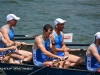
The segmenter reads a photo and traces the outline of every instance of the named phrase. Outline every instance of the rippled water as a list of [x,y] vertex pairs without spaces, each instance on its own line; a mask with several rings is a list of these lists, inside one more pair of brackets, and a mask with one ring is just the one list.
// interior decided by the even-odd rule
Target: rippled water
[[[93,37],[96,32],[100,31],[100,0],[0,0],[0,26],[5,25],[6,23],[6,15],[10,13],[11,13],[15,14],[21,18],[18,22],[16,27],[15,28],[15,34],[40,34],[42,31],[43,26],[48,23],[52,25],[54,28],[53,23],[53,21],[57,18],[59,17],[64,19],[67,20],[67,24],[66,22],[64,32],[67,33],[72,33],[74,34],[73,38],[73,42],[71,43],[91,43],[93,41]],[[34,42],[32,41],[25,41],[28,42]]]

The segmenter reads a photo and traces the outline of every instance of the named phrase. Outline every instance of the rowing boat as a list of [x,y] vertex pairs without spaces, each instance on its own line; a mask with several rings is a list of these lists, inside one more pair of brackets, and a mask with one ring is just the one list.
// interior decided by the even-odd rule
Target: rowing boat
[[92,72],[85,70],[82,68],[79,69],[78,67],[76,68],[74,67],[66,69],[56,68],[55,68],[44,66],[40,67],[42,66],[37,66],[25,64],[21,65],[15,64],[10,64],[0,63],[0,75],[100,75],[100,73],[96,72]]
[[[67,69],[56,68],[44,66],[35,66],[32,62],[32,61],[28,62],[25,63],[24,61],[24,64],[18,65],[20,64],[14,64],[0,63],[0,75],[19,75],[17,74],[22,75],[100,75],[100,73],[96,72],[87,71],[85,68],[85,65],[81,65],[77,67],[71,67]],[[87,49],[71,49],[70,53],[76,55],[81,56],[83,59],[84,61],[84,57],[86,50]],[[27,46],[26,47],[22,47],[23,49],[31,51],[32,49],[32,44],[27,44]]]
[[[88,71],[85,69],[85,65],[82,64],[82,65],[75,67],[71,67],[67,69],[56,68],[52,67],[44,66],[35,66],[32,62],[32,61],[28,62],[24,62],[24,64],[14,64],[0,63],[0,75],[100,75],[100,73],[98,72]],[[86,49],[71,49],[70,52],[72,54],[82,57],[82,58],[84,62],[84,58],[86,51]],[[30,51],[32,51],[32,44],[27,44],[26,47],[22,47],[22,49]],[[67,46],[89,46],[89,44],[67,44]]]

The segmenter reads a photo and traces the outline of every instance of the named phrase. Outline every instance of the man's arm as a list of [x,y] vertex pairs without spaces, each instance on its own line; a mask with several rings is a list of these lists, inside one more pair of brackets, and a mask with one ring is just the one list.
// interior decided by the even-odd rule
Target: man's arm
[[68,49],[64,42],[64,34],[62,34],[63,36],[62,47],[63,48],[65,52],[69,52],[69,47]]
[[49,38],[50,40],[50,48],[52,53],[55,54],[56,54],[56,48],[54,44],[54,39],[52,35],[52,33]]
[[62,58],[58,56],[53,54],[46,50],[42,43],[42,40],[38,37],[36,37],[35,40],[35,42],[40,50],[44,53],[43,54],[49,57],[61,59]]
[[8,43],[2,36],[2,41],[7,47],[15,45],[15,43],[14,42]]
[[98,61],[100,64],[100,56],[97,51],[95,47],[94,46],[90,46],[89,50],[90,50],[91,53]]
[[7,47],[10,46],[14,45],[13,41],[12,43],[8,43],[4,38],[1,32],[0,31],[0,36],[2,41]]
[[0,33],[2,33],[4,38],[7,42],[11,44],[15,44],[16,46],[20,46],[22,43],[22,45],[26,45],[26,43],[24,42],[20,42],[16,41],[16,43],[14,40],[10,40],[9,35],[8,37],[8,32],[7,28],[6,28],[3,26],[0,31],[2,32]]
[[11,41],[8,35],[8,31],[6,27],[4,25],[1,29],[1,33],[2,33],[5,40],[9,43],[13,43],[12,39]]
[[4,48],[0,48],[0,52],[4,52],[8,50],[15,50],[16,48],[16,46],[12,46],[10,47]]

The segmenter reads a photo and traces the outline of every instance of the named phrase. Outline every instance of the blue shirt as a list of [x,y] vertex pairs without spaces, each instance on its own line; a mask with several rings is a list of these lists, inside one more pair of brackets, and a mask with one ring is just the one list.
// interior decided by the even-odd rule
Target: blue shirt
[[[39,61],[38,62],[42,62],[43,63],[44,61],[49,60],[49,57],[46,56],[46,55],[43,54],[43,52],[38,48],[39,49],[33,50],[33,60]],[[50,39],[48,38],[46,39],[46,41],[45,41],[42,39],[42,35],[39,36],[42,39],[42,44],[43,44],[43,46],[45,47],[47,51],[50,51]],[[35,61],[34,62],[35,62]]]
[[[62,46],[63,36],[61,31],[59,35],[58,36],[54,30],[53,29],[53,33],[52,33],[54,37],[54,40],[56,48],[61,48],[62,47],[61,44]],[[63,52],[57,52],[56,55],[61,56],[63,56]]]
[[[85,60],[87,70],[89,68],[94,68],[92,69],[96,68],[94,69],[98,68],[99,65],[97,59],[93,56],[90,57],[86,55]],[[100,55],[100,48],[98,47],[93,43],[94,44],[89,45],[91,46],[95,46],[96,49],[99,55]]]
[[14,35],[14,29],[12,28],[10,29],[6,24],[6,28],[8,29],[8,35],[11,41],[12,39],[13,41]]

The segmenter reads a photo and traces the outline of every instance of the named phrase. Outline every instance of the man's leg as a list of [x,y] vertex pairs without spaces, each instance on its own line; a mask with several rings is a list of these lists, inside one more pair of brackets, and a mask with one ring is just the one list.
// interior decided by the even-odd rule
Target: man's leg
[[70,64],[70,63],[67,59],[65,62],[64,60],[62,67],[66,69],[67,68],[69,68]]
[[16,60],[24,60],[24,56],[22,54],[15,52],[11,52],[9,55],[10,57]]
[[70,65],[71,64],[67,61],[60,61],[55,63],[54,61],[46,61],[42,64],[47,65],[49,64],[50,66],[51,62],[54,67],[63,68],[68,68]]
[[12,63],[14,62],[9,59],[11,59],[10,56],[6,56],[6,58],[5,56],[3,60],[5,64],[6,63],[12,62]]
[[48,65],[52,65],[54,67],[62,68],[62,64],[63,62],[62,61],[54,63],[56,62],[53,61],[46,61],[42,64],[46,66]]
[[71,54],[70,53],[67,60],[70,62],[70,66],[77,66],[81,64],[82,62],[82,61],[81,57],[76,56]]
[[4,63],[11,63],[15,64],[14,59],[12,58],[8,55],[3,59]]
[[32,53],[28,51],[23,50],[19,50],[19,53],[23,55],[24,57],[24,61],[30,61],[32,58]]

